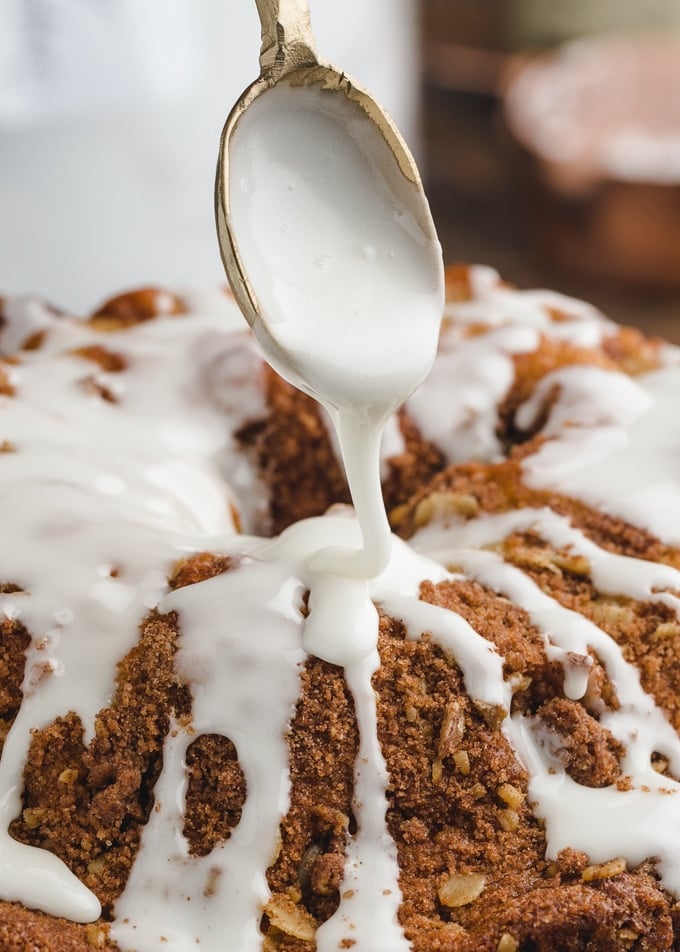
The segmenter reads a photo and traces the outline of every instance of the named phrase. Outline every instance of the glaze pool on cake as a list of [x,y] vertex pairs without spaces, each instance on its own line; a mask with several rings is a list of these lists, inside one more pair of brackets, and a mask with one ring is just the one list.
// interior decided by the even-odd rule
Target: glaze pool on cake
[[514,291],[487,268],[452,270],[439,356],[427,381],[389,423],[382,458],[383,488],[395,534],[390,565],[366,588],[380,618],[378,647],[359,637],[350,589],[344,609],[314,620],[321,633],[345,631],[352,657],[326,660],[306,651],[305,628],[323,603],[306,558],[332,537],[360,544],[330,429],[317,405],[279,379],[260,360],[228,295],[140,294],[116,299],[87,321],[56,314],[37,301],[4,301],[0,334],[0,584],[3,752],[0,773],[4,835],[0,848],[0,945],[5,949],[239,950],[376,950],[671,949],[680,932],[675,901],[680,895],[680,717],[678,683],[680,560],[675,409],[680,383],[678,351],[613,325],[591,307],[554,293]]

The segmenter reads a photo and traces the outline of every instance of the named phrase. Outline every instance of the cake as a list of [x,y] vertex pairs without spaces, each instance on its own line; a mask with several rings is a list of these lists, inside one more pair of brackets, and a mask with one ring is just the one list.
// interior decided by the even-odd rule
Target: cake
[[[458,267],[447,274],[447,304],[438,357],[427,381],[387,425],[382,462],[383,491],[394,533],[392,563],[367,589],[379,613],[379,658],[360,651],[346,668],[304,651],[302,633],[315,612],[301,554],[304,533],[338,533],[352,543],[358,533],[331,430],[319,407],[264,365],[228,292],[179,296],[153,288],[121,295],[85,319],[62,314],[37,299],[5,299],[0,310],[0,667],[0,816],[0,948],[5,952],[212,950],[304,952],[354,947],[359,952],[514,952],[670,950],[680,946],[680,501],[674,420],[680,388],[680,351],[611,322],[591,306],[553,292],[514,290],[487,267]],[[316,624],[347,626],[347,643],[354,645],[350,606]]]

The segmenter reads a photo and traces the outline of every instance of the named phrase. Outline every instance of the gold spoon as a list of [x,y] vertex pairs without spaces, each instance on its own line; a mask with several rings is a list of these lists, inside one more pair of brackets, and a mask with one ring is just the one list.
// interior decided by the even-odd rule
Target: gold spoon
[[341,101],[350,120],[358,114],[372,125],[386,146],[377,162],[380,166],[378,173],[398,191],[400,200],[421,231],[428,248],[423,266],[432,284],[443,286],[443,268],[440,248],[416,163],[393,121],[369,93],[342,72],[317,57],[307,0],[256,0],[262,31],[259,78],[249,86],[233,108],[225,124],[221,139],[216,176],[216,222],[221,255],[231,288],[241,310],[276,369],[298,386],[302,384],[299,375],[290,372],[291,360],[262,313],[256,288],[245,267],[233,218],[230,185],[231,152],[239,125],[251,105],[277,86],[320,88],[337,109]]

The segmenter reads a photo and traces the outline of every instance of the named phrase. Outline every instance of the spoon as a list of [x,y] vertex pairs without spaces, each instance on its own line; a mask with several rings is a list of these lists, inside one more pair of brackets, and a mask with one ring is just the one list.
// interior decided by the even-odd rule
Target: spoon
[[350,554],[319,552],[314,564],[368,579],[381,572],[388,560],[391,542],[379,481],[380,440],[385,421],[425,378],[435,355],[443,305],[443,269],[441,251],[415,162],[392,120],[362,87],[317,56],[306,0],[256,0],[262,27],[261,74],[233,107],[222,133],[216,181],[216,218],[222,258],[234,296],[272,366],[289,381],[325,405],[335,426],[365,547]]

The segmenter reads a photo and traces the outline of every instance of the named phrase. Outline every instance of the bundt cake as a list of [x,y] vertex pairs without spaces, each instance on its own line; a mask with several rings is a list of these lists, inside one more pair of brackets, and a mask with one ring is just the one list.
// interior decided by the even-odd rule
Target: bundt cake
[[[322,409],[264,365],[228,292],[180,297],[152,288],[114,298],[85,320],[60,313],[37,299],[5,299],[0,308],[0,837],[0,949],[5,952],[313,951],[412,952],[662,952],[680,948],[680,440],[675,420],[680,397],[680,350],[612,323],[592,307],[553,292],[515,290],[489,268],[458,268],[448,271],[446,313],[434,371],[387,426],[382,455],[383,491],[395,535],[389,567],[375,581],[348,584],[341,606],[325,612],[307,556],[334,538],[356,544],[358,532],[333,436]],[[309,646],[332,629],[348,646],[337,658],[319,657]],[[379,614],[378,647],[361,641],[365,612]]]

